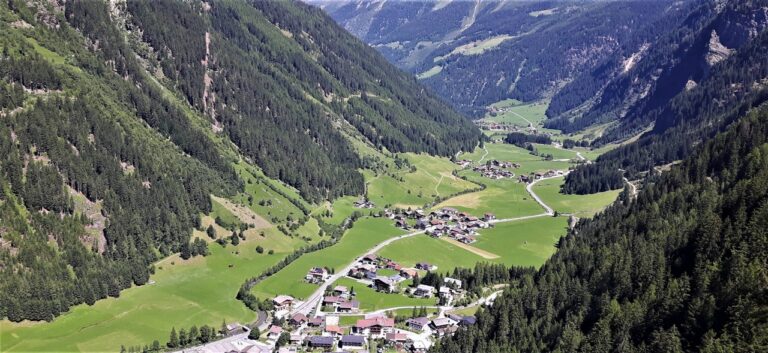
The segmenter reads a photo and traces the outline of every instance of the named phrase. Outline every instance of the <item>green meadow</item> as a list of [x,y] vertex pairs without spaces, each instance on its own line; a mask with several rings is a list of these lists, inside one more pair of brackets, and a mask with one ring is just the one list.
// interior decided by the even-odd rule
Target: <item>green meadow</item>
[[541,181],[533,187],[535,193],[548,205],[558,212],[565,214],[572,214],[579,217],[590,217],[602,210],[613,202],[617,197],[621,190],[615,190],[586,195],[569,195],[560,193],[560,187],[564,182],[564,178],[560,177]]
[[285,294],[300,298],[304,298],[311,294],[318,286],[307,283],[304,279],[307,272],[313,267],[325,267],[339,269],[345,266],[358,256],[363,255],[368,249],[385,240],[403,234],[403,231],[392,226],[391,220],[380,218],[362,218],[355,223],[354,227],[346,232],[338,243],[330,247],[304,255],[280,271],[259,283],[252,289],[254,294],[262,298],[271,298],[277,295]]
[[[274,264],[294,249],[300,243],[296,239],[287,237],[272,229],[267,229],[263,238],[254,230],[247,232],[247,240],[235,247],[230,245],[225,248],[215,243],[209,243],[211,254],[206,257],[196,257],[185,261],[174,255],[164,259],[156,264],[157,271],[151,278],[151,283],[122,291],[119,298],[101,299],[91,306],[81,305],[74,307],[67,313],[49,322],[31,322],[15,323],[0,321],[0,352],[37,352],[74,351],[89,352],[120,351],[120,345],[145,345],[156,339],[162,343],[166,342],[172,326],[178,328],[207,324],[217,328],[222,321],[248,323],[256,319],[256,315],[235,298],[239,286],[247,278]],[[274,255],[258,254],[254,249],[259,245],[275,251]]]
[[565,235],[567,230],[567,219],[563,217],[552,217],[547,216],[536,218],[496,224],[494,228],[481,231],[476,242],[470,245],[500,256],[499,262],[509,265],[539,267],[555,252],[555,245],[559,238]]
[[488,261],[482,257],[445,241],[441,241],[430,237],[426,235],[418,235],[413,237],[397,241],[383,248],[377,255],[389,258],[405,267],[414,267],[417,262],[426,262],[438,267],[437,271],[441,273],[452,271],[455,267],[462,267],[466,268],[473,267],[477,262]]
[[[388,294],[377,292],[373,289],[366,286],[350,278],[341,278],[332,285],[342,285],[350,288],[354,287],[356,295],[354,299],[360,301],[360,311],[368,312],[388,308],[408,306],[432,306],[436,305],[436,299],[411,298],[403,294],[396,293]],[[410,285],[411,281],[407,280],[400,284],[401,290]]]

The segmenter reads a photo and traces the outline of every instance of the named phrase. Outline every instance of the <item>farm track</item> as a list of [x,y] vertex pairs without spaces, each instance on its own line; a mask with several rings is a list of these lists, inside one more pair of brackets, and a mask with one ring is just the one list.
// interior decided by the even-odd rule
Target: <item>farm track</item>
[[[376,252],[396,241],[408,238],[425,233],[423,230],[402,235],[388,239],[378,244],[364,253],[358,256],[345,267],[330,277],[322,284],[303,302],[294,308],[290,313],[291,316],[300,313],[309,316],[313,310],[318,313],[322,302],[321,300],[327,288],[348,273],[361,257],[367,254]],[[561,176],[542,178],[527,185],[526,189],[529,194],[544,208],[545,212],[540,214],[510,218],[493,220],[488,223],[492,224],[511,222],[516,221],[537,218],[554,215],[554,210],[543,202],[540,197],[533,192],[533,186],[540,181],[556,178]]]

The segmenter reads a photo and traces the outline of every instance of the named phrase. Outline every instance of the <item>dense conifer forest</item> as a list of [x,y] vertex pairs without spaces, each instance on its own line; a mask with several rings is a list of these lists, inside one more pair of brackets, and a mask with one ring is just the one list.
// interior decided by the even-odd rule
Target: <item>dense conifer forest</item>
[[538,271],[512,278],[510,287],[489,309],[478,312],[478,323],[439,343],[431,352],[759,352],[768,348],[767,300],[768,233],[768,106],[755,109],[713,140],[699,145],[692,156],[670,171],[649,178],[635,200],[623,193],[621,202],[593,219],[583,221],[558,244],[559,251]]
[[[349,135],[362,136],[372,147],[395,152],[421,152],[445,156],[473,148],[481,135],[471,124],[341,28],[317,9],[295,2],[238,2],[131,1],[114,5],[99,1],[69,1],[60,6],[11,0],[0,3],[0,148],[0,319],[51,320],[74,305],[120,294],[122,289],[148,282],[154,261],[180,251],[183,258],[208,254],[206,242],[189,239],[193,228],[201,228],[200,215],[212,212],[210,195],[231,196],[244,188],[232,165],[242,160],[295,188],[306,200],[318,202],[363,192],[362,162],[352,147]],[[84,206],[96,211],[86,215]]]

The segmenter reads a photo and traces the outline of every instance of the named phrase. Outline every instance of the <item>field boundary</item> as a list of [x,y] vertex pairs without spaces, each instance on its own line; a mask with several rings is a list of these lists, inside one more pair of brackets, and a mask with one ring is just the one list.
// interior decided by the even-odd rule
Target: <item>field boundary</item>
[[490,252],[472,246],[467,244],[462,243],[453,239],[445,237],[442,237],[443,240],[451,244],[482,257],[486,259],[495,259],[500,258],[500,256]]

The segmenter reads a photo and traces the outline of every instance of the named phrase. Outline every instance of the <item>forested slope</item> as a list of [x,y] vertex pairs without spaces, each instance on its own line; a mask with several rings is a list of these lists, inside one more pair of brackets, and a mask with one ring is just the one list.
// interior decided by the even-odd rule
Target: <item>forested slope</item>
[[432,352],[758,352],[768,350],[768,252],[768,107],[762,106],[744,115],[724,133],[698,146],[692,156],[670,171],[650,178],[635,201],[624,194],[622,201],[593,219],[583,221],[558,244],[559,250],[540,270],[517,278],[490,309],[478,312],[478,323],[433,347]]
[[712,66],[710,73],[695,86],[683,91],[659,106],[643,115],[642,119],[654,123],[653,130],[639,138],[636,142],[622,146],[599,157],[595,163],[579,167],[567,177],[564,190],[569,193],[590,193],[621,187],[621,169],[629,179],[635,179],[656,166],[671,163],[685,158],[695,151],[695,146],[723,129],[751,108],[763,103],[768,97],[765,81],[768,76],[768,63],[765,59],[765,54],[768,49],[768,32],[764,31],[725,59]]
[[[568,110],[599,93],[601,87],[621,70],[625,59],[642,50],[644,46],[669,29],[675,28],[689,10],[690,2],[653,1],[593,2],[569,1],[543,1],[529,2],[507,1],[335,1],[313,0],[346,28],[381,52],[392,62],[403,68],[421,76],[423,82],[462,110],[480,115],[486,105],[508,98],[530,101],[554,97],[555,110]],[[571,88],[559,97],[558,92],[570,84]]]
[[154,261],[186,248],[186,257],[206,253],[200,246],[190,246],[191,229],[200,227],[200,215],[211,213],[211,195],[230,197],[244,188],[234,170],[233,163],[248,163],[294,187],[309,202],[364,192],[363,178],[358,169],[364,165],[346,136],[355,135],[375,148],[446,155],[474,147],[480,134],[466,121],[337,25],[320,11],[299,3],[219,1],[212,3],[172,1],[132,2],[69,1],[65,3],[12,0],[0,2],[0,289],[0,318],[50,320],[73,305],[119,295],[122,289],[147,282]]

